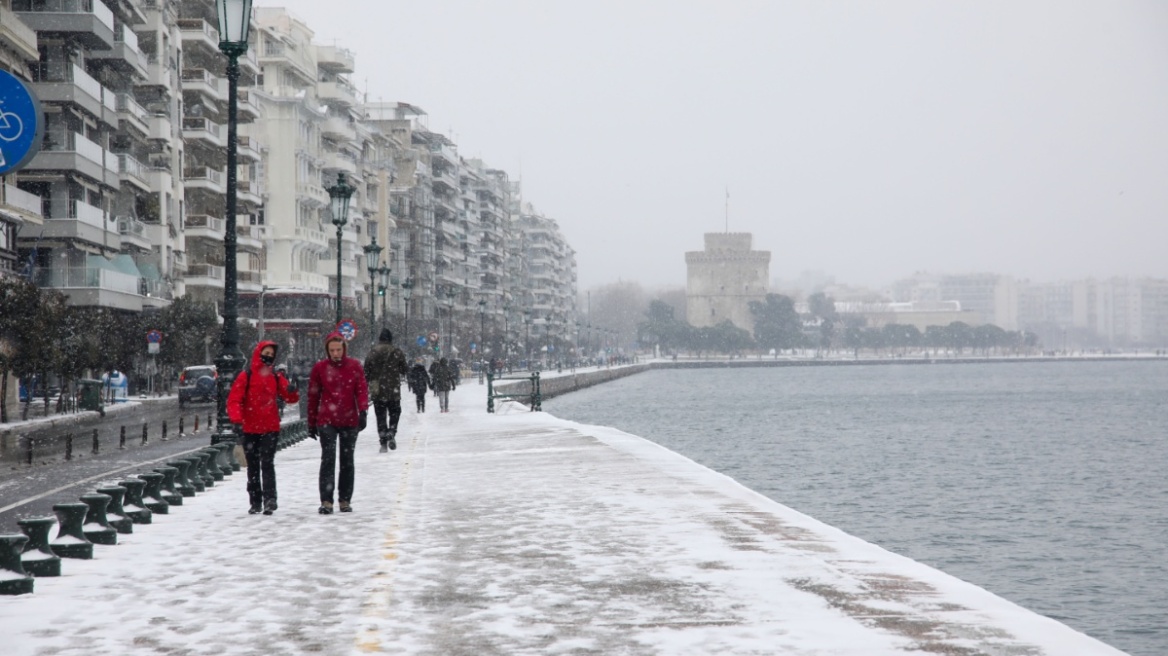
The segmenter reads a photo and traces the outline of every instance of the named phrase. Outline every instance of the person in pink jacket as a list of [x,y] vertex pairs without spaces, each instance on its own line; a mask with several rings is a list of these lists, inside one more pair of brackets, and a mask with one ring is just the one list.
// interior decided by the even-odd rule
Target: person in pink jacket
[[[351,512],[351,500],[355,479],[354,454],[358,433],[366,427],[369,402],[368,388],[362,365],[358,360],[347,356],[347,345],[340,332],[332,332],[325,339],[326,357],[315,364],[309,376],[307,419],[309,435],[320,442],[322,451],[319,478],[320,514],[332,514],[335,488],[341,512]],[[336,471],[338,441],[340,448],[339,478]]]

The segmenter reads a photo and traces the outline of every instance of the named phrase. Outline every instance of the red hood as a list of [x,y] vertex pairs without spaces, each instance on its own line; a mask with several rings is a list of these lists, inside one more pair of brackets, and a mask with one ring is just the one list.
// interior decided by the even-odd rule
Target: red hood
[[334,331],[327,335],[324,340],[325,358],[328,359],[328,344],[333,341],[339,341],[343,347],[343,354],[342,359],[347,356],[347,343],[342,334],[338,331]]
[[273,341],[260,341],[254,349],[251,359],[251,369],[254,370],[258,369],[264,366],[260,359],[260,354],[262,349],[268,346],[272,346],[276,351],[277,357],[279,352],[279,347],[277,343]]

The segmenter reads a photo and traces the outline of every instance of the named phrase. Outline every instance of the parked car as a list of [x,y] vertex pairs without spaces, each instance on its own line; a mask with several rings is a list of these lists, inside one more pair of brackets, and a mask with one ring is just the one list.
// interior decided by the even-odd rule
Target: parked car
[[184,368],[179,379],[179,401],[180,407],[188,403],[201,402],[216,402],[217,398],[216,369],[213,365],[198,365]]

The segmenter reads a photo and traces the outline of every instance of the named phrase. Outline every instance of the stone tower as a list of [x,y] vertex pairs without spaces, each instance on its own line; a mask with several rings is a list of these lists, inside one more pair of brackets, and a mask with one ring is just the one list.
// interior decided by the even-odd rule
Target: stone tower
[[736,326],[753,332],[754,321],[749,309],[749,301],[764,301],[768,290],[770,251],[751,251],[752,237],[751,233],[705,233],[704,238],[705,250],[686,253],[687,273],[687,321],[694,327],[714,326],[728,319]]

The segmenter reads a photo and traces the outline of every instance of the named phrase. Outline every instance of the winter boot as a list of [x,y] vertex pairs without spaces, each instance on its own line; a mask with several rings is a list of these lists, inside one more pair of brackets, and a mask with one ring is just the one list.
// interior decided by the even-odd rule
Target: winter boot
[[253,515],[261,512],[263,508],[261,503],[256,502],[251,504],[248,513]]
[[329,515],[333,513],[333,502],[322,502],[320,507],[318,510],[319,514],[324,515]]
[[340,501],[339,506],[339,511],[343,513],[347,513],[352,512],[352,507],[348,501]]
[[272,515],[274,511],[278,508],[276,499],[272,498],[265,501],[263,505],[263,515]]

